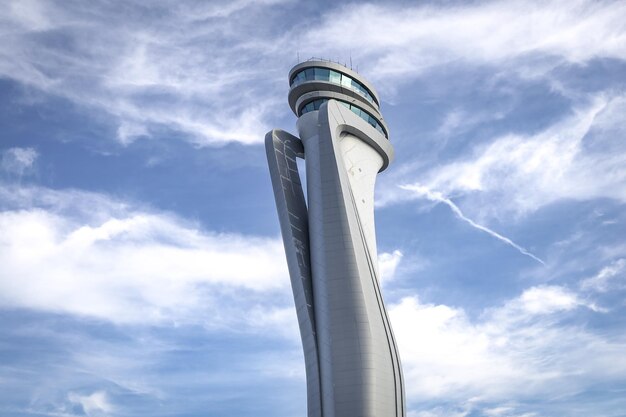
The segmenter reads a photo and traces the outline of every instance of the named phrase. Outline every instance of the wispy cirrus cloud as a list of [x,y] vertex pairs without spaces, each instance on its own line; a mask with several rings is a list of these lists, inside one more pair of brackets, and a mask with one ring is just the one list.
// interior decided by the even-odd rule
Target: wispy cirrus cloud
[[[626,134],[620,116],[626,108],[626,100],[623,96],[607,97],[600,95],[547,128],[535,134],[507,134],[475,147],[469,156],[460,155],[452,160],[418,172],[414,170],[403,174],[405,194],[392,189],[388,192],[382,190],[379,204],[383,205],[417,198],[418,194],[410,192],[413,187],[424,187],[441,192],[445,195],[455,195],[465,199],[466,204],[475,196],[484,203],[478,207],[473,207],[474,213],[483,217],[500,216],[504,214],[519,216],[530,213],[544,206],[563,199],[584,200],[599,198],[610,198],[620,202],[626,202],[626,149],[622,139]],[[421,179],[415,182],[410,178],[417,176]]]
[[[545,2],[532,1],[455,3],[440,5],[387,5],[365,4],[344,6],[341,19],[332,19],[337,11],[329,11],[318,31],[333,39],[330,48],[331,56],[343,56],[347,50],[362,63],[377,83],[389,87],[401,78],[410,79],[444,65],[486,65],[531,73],[544,72],[563,63],[583,63],[596,58],[626,59],[626,51],[622,46],[626,39],[626,27],[623,22],[626,15],[626,7],[619,2],[596,2],[581,0],[570,2],[558,0]],[[312,31],[304,37],[304,45],[311,51],[318,45]],[[368,21],[368,30],[365,34],[359,28]]]
[[36,149],[30,147],[26,148],[15,147],[4,150],[0,153],[0,170],[10,175],[15,176],[19,179],[26,173],[33,170],[37,159],[40,155]]
[[111,404],[106,391],[97,391],[87,395],[82,395],[72,392],[68,396],[69,401],[80,406],[85,414],[89,417],[94,417],[111,415],[115,411],[113,406]]
[[[74,3],[30,1],[9,1],[0,22],[4,41],[0,47],[0,75],[47,94],[65,98],[87,111],[104,112],[117,127],[117,141],[128,144],[141,137],[156,136],[165,129],[181,133],[185,139],[199,146],[218,146],[227,143],[260,144],[262,134],[276,118],[286,90],[285,73],[299,51],[302,56],[322,56],[347,62],[350,55],[359,63],[367,76],[386,92],[394,91],[400,83],[423,75],[425,71],[455,64],[492,67],[497,72],[506,70],[533,77],[564,63],[579,64],[598,58],[626,59],[622,45],[626,36],[624,24],[626,9],[621,2],[562,1],[540,2],[492,2],[439,6],[425,5],[407,6],[363,4],[350,4],[334,7],[316,21],[303,25],[282,15],[279,7],[298,7],[287,0],[220,2],[206,3],[187,1],[174,6],[166,2],[152,3],[149,9],[140,3],[126,2],[120,8],[106,2],[91,2],[88,8]],[[359,31],[363,21],[368,21],[368,32]],[[320,33],[334,42],[320,41]]]
[[581,289],[586,290],[590,290],[603,293],[614,287],[620,288],[624,288],[626,284],[626,280],[623,279],[626,277],[626,258],[621,258],[616,260],[615,260],[603,268],[595,275],[586,279],[581,282]]

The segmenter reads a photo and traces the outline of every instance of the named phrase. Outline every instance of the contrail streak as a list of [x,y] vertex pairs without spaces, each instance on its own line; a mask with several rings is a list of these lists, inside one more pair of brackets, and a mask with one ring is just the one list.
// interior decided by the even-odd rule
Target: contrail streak
[[544,265],[545,265],[545,262],[524,248],[520,246],[508,238],[484,226],[477,223],[465,216],[458,206],[448,198],[441,193],[436,191],[433,191],[424,186],[418,185],[405,185],[400,187],[403,189],[415,192],[419,196],[434,202],[442,203],[448,206],[458,218],[469,224],[473,227],[482,231],[496,238],[514,248],[523,254],[531,258]]

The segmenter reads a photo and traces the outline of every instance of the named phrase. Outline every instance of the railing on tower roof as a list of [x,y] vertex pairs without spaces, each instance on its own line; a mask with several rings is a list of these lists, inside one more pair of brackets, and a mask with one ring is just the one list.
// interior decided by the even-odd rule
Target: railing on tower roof
[[357,73],[358,73],[358,65],[356,69],[354,69],[350,63],[349,67],[346,63],[342,63],[339,61],[337,61],[325,58],[319,57],[311,57],[309,58],[304,60],[297,63],[300,63],[312,61],[321,61],[326,62],[333,63],[344,66],[346,68],[348,68],[353,71]]

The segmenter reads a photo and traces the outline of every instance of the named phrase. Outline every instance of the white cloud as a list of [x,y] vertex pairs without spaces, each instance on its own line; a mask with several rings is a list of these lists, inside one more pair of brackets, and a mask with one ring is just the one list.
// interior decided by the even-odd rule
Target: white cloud
[[[463,309],[442,305],[424,304],[416,297],[407,297],[389,309],[400,348],[406,382],[407,396],[411,405],[430,404],[436,400],[459,404],[466,403],[470,409],[490,408],[491,415],[508,407],[506,415],[524,415],[506,402],[512,398],[522,402],[532,398],[566,398],[594,386],[599,382],[623,381],[626,376],[626,361],[621,353],[626,347],[626,340],[620,335],[597,334],[572,320],[578,314],[577,307],[585,305],[576,294],[562,287],[531,287],[520,295],[499,307],[486,310],[478,318],[470,318]],[[435,410],[421,410],[427,414],[438,415]]]
[[394,278],[397,268],[403,256],[402,252],[398,250],[395,250],[391,253],[380,253],[378,257],[379,267],[380,272],[381,286],[390,281]]
[[227,2],[223,2],[220,4],[202,2],[188,5],[187,7],[179,7],[178,11],[183,18],[190,20],[203,20],[211,18],[223,18],[228,17],[249,7],[257,5],[271,5],[291,2],[291,0],[234,0]]
[[117,130],[117,137],[118,141],[125,145],[127,145],[131,143],[135,140],[141,137],[146,137],[150,136],[148,128],[145,125],[126,121],[122,121]]
[[5,150],[1,152],[2,156],[0,162],[0,169],[6,172],[21,177],[27,172],[32,170],[36,161],[40,154],[33,148],[27,148],[13,147]]
[[523,292],[519,298],[507,305],[507,309],[518,315],[520,311],[524,314],[529,315],[549,314],[561,311],[568,311],[578,307],[586,305],[576,294],[562,287],[556,286],[542,286],[538,287],[533,287]]
[[[30,190],[38,198],[34,202],[22,197],[28,206],[0,212],[0,227],[3,231],[0,241],[0,303],[6,307],[21,307],[83,315],[123,323],[157,323],[163,321],[196,321],[211,327],[227,326],[242,320],[255,326],[282,324],[291,332],[290,320],[281,309],[290,310],[290,306],[264,301],[265,294],[288,294],[288,281],[281,240],[233,234],[218,234],[203,230],[171,215],[125,206],[108,200],[105,196],[73,192],[52,192],[40,188]],[[104,204],[90,208],[92,202],[104,199]],[[242,300],[238,308],[233,308],[232,299]]]
[[449,137],[469,131],[476,126],[486,122],[503,119],[506,114],[511,109],[500,109],[496,111],[489,110],[456,108],[445,115],[441,124],[438,128],[437,131],[443,146],[447,143]]
[[618,281],[621,276],[622,280],[626,275],[625,273],[626,265],[626,259],[622,258],[614,261],[609,265],[603,268],[594,276],[586,279],[581,282],[581,289],[587,290],[591,290],[599,292],[605,292],[614,286],[624,285],[623,282]]
[[42,2],[37,0],[27,0],[23,1],[16,1],[8,4],[7,16],[10,21],[14,22],[16,26],[29,29],[35,31],[41,31],[49,29],[52,26],[50,20],[46,15]]
[[111,415],[112,412],[114,412],[114,408],[110,402],[107,393],[104,391],[97,391],[89,395],[82,395],[72,392],[67,395],[70,402],[80,405],[85,413],[88,417],[95,417]]
[[476,395],[478,392],[467,393],[468,387],[478,384],[484,385],[475,391],[483,390],[490,380],[503,380],[516,374],[506,357],[491,355],[489,351],[490,345],[490,337],[470,323],[463,311],[443,305],[422,305],[415,296],[403,299],[399,304],[391,306],[390,311],[394,328],[394,332],[397,336],[405,374],[407,395],[412,401],[420,401],[435,398],[445,398],[451,395],[466,396]]

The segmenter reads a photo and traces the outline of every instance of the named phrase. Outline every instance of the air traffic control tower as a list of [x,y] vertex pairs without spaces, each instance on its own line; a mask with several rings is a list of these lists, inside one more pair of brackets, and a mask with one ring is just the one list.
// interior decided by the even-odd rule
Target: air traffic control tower
[[[398,351],[380,289],[374,218],[374,190],[376,175],[387,168],[393,158],[393,148],[389,141],[388,129],[379,110],[379,98],[372,85],[355,72],[339,64],[320,60],[309,60],[295,66],[289,73],[289,105],[297,117],[298,137],[277,129],[268,133],[265,139],[266,149],[304,350],[307,382],[308,417],[405,417],[405,405],[402,371]],[[306,165],[306,198],[295,158],[303,158]]]

